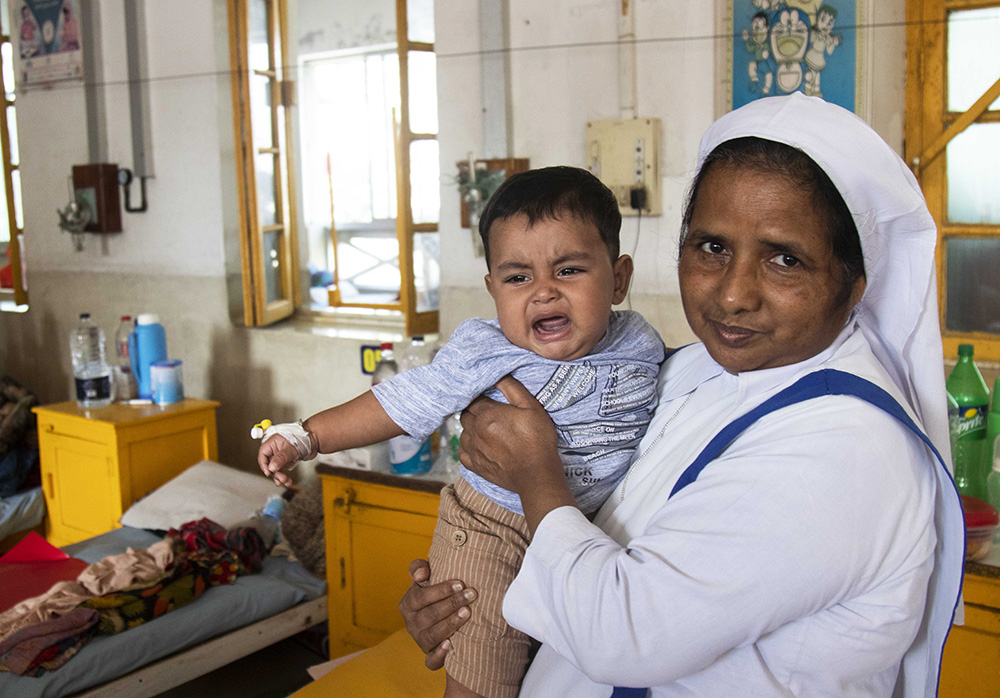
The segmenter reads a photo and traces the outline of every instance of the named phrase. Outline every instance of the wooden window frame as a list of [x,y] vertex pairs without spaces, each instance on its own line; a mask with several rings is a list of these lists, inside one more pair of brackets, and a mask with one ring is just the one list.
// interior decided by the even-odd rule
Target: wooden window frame
[[393,120],[397,192],[396,234],[399,248],[400,296],[398,302],[375,304],[342,302],[338,288],[336,264],[338,245],[337,231],[332,219],[330,232],[335,258],[334,285],[329,292],[330,306],[341,307],[387,309],[401,311],[405,320],[405,335],[410,336],[437,333],[439,328],[439,310],[418,312],[416,284],[413,261],[415,235],[439,232],[439,222],[414,224],[411,201],[410,172],[410,144],[422,140],[437,140],[437,134],[412,132],[409,126],[409,53],[414,52],[435,52],[434,43],[410,41],[409,36],[407,0],[395,0],[397,48],[400,92],[400,110]]
[[[251,69],[249,59],[248,30],[249,3],[255,0],[228,0],[231,73],[231,89],[233,105],[235,156],[237,170],[244,313],[244,321],[247,326],[268,325],[290,316],[301,303],[301,283],[299,277],[297,216],[295,195],[293,121],[290,109],[294,106],[294,83],[290,80],[287,45],[288,26],[286,0],[262,0],[268,9],[269,69]],[[270,80],[272,147],[260,148],[254,147],[250,104],[250,84],[252,76],[267,76]],[[255,155],[270,154],[274,156],[274,197],[277,205],[274,225],[261,226],[258,216]],[[270,232],[280,233],[278,256],[281,297],[269,302],[266,297],[264,266],[272,261],[264,258],[264,235]],[[284,153],[280,147],[282,122],[284,127]]]
[[1000,225],[951,223],[947,220],[948,188],[945,151],[948,142],[971,124],[1000,122],[1000,110],[991,112],[988,108],[1000,93],[1000,79],[964,113],[948,112],[946,102],[947,92],[946,61],[947,39],[947,16],[950,11],[996,7],[999,3],[993,0],[906,0],[907,28],[906,49],[907,55],[905,137],[904,157],[916,175],[938,229],[936,254],[940,320],[945,358],[956,358],[959,343],[975,343],[977,359],[1000,360],[1000,335],[982,332],[960,332],[947,330],[945,324],[946,303],[947,240],[963,238],[988,238],[1000,236]]
[[[292,315],[302,302],[294,180],[294,161],[292,129],[293,118],[287,111],[284,117],[286,153],[275,161],[276,200],[281,201],[279,166],[284,165],[288,174],[287,211],[283,219],[278,211],[276,229],[286,231],[282,238],[281,263],[283,299],[267,304],[263,277],[263,234],[273,228],[262,229],[258,222],[254,157],[258,152],[253,143],[249,98],[251,73],[272,76],[272,110],[294,106],[294,89],[288,75],[287,35],[288,29],[286,0],[265,0],[272,10],[269,14],[269,39],[272,71],[250,70],[247,44],[248,0],[228,0],[235,154],[238,184],[243,295],[245,324],[249,326],[267,325]],[[400,295],[398,302],[385,304],[343,303],[334,287],[330,292],[330,304],[339,307],[395,310],[401,313],[407,335],[429,334],[438,332],[439,310],[418,312],[413,256],[415,235],[439,233],[439,222],[414,224],[411,202],[409,150],[412,142],[423,140],[437,140],[437,134],[412,132],[409,127],[409,92],[408,57],[411,52],[434,52],[434,43],[409,41],[406,0],[395,0],[400,87],[400,109],[394,124],[397,194],[396,235],[399,247]],[[336,258],[337,243],[336,230],[331,219],[331,237]],[[272,111],[272,129],[280,122]]]
[[[20,208],[21,202],[16,202],[13,187],[13,173],[19,170],[21,152],[19,149],[19,162],[15,165],[11,160],[11,149],[9,125],[7,116],[9,108],[15,108],[15,102],[7,97],[10,91],[5,83],[2,59],[0,59],[0,97],[2,97],[2,108],[0,108],[0,155],[5,175],[5,185],[3,194],[6,198],[7,206],[9,238],[7,257],[12,269],[12,289],[0,289],[0,300],[11,301],[17,306],[26,306],[28,302],[27,284],[23,274],[21,243],[25,231],[17,226],[16,207]],[[9,35],[1,35],[0,44],[8,43],[14,48]]]

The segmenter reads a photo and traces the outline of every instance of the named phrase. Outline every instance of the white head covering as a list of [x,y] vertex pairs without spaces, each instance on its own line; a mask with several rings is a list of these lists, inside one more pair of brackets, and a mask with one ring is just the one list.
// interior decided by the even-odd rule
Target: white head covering
[[[753,136],[790,145],[803,151],[830,177],[851,212],[859,233],[864,257],[867,286],[855,316],[874,353],[911,407],[925,432],[950,467],[951,463],[935,268],[936,228],[915,178],[898,155],[865,122],[847,110],[814,97],[794,93],[788,96],[759,99],[724,116],[709,128],[700,143],[698,169],[716,146],[734,138]],[[952,618],[961,581],[964,552],[964,521],[954,486],[941,468],[935,468],[939,484],[935,517],[938,536],[935,571],[930,581],[929,594],[923,625],[903,663],[894,696],[936,696],[940,652]]]

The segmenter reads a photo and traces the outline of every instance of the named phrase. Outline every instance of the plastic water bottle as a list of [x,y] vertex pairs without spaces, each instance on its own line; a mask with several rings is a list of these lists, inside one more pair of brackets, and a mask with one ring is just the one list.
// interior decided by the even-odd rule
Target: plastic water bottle
[[106,343],[104,331],[92,321],[89,313],[82,313],[79,317],[79,323],[70,333],[70,347],[75,383],[77,404],[82,408],[97,408],[109,405],[112,401],[111,371],[106,359]]
[[380,357],[372,375],[372,386],[376,385],[381,382],[390,378],[399,372],[398,366],[395,360],[393,347],[393,343],[382,343],[380,349]]
[[399,367],[401,371],[406,371],[416,367],[429,364],[431,361],[431,352],[430,347],[426,344],[423,335],[417,335],[412,338],[410,345],[401,353],[399,361]]
[[[973,360],[974,347],[970,344],[961,344],[958,349],[959,359],[946,381],[946,389],[958,404],[958,419],[953,423],[955,446],[953,453],[956,483],[961,493],[982,500],[987,500],[986,484],[987,470],[986,418],[989,400],[989,390]],[[960,485],[962,481],[968,482],[965,488]]]
[[[429,471],[432,463],[430,445],[430,440],[420,441],[405,435],[389,439],[389,459],[392,472],[399,475],[420,475]],[[381,348],[381,356],[373,374],[372,384],[375,385],[382,381],[390,378],[399,372],[399,367],[395,359],[392,343],[382,343]]]
[[116,362],[113,368],[115,398],[120,401],[128,400],[136,398],[138,394],[138,385],[132,370],[129,355],[129,334],[134,330],[131,316],[123,315],[115,335]]

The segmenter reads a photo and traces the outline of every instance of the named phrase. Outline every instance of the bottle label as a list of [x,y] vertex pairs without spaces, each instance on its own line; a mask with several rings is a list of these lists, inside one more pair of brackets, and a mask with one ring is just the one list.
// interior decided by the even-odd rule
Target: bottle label
[[78,402],[110,399],[111,393],[111,386],[110,375],[88,378],[75,378],[76,392]]
[[970,406],[960,407],[958,417],[955,423],[955,434],[957,439],[966,440],[977,440],[985,438],[986,430],[986,425],[987,405],[981,405],[979,406]]
[[420,474],[428,472],[431,467],[431,461],[430,440],[418,441],[407,436],[402,436],[389,439],[389,455],[391,467],[395,474]]

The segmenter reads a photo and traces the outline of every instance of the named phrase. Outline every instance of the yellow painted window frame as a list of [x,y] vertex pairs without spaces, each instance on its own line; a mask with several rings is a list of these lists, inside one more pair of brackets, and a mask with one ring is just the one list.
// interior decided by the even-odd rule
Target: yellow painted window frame
[[[22,272],[21,247],[24,231],[17,226],[15,203],[15,195],[13,189],[13,172],[19,171],[19,164],[13,164],[11,160],[11,149],[9,125],[7,116],[9,108],[15,108],[14,101],[7,99],[8,89],[5,83],[3,67],[0,63],[0,97],[2,97],[2,108],[0,108],[0,155],[5,175],[5,190],[2,194],[6,197],[10,240],[8,247],[8,259],[12,268],[13,289],[0,289],[0,300],[12,300],[18,306],[28,305],[27,283]],[[7,35],[0,35],[0,44],[11,43],[11,37]],[[20,208],[20,201],[16,204]]]
[[[250,0],[228,0],[232,94],[240,226],[244,320],[247,326],[268,325],[290,316],[301,303],[301,284],[299,279],[297,218],[295,200],[293,121],[290,109],[294,104],[294,84],[290,79],[287,47],[288,25],[286,0],[255,0],[267,6],[268,26],[269,68],[265,70],[251,69],[249,59],[248,20]],[[272,147],[256,148],[253,141],[250,93],[251,76],[267,76],[270,80]],[[276,204],[275,224],[266,226],[261,225],[258,216],[255,155],[268,154],[274,156],[274,196]],[[266,296],[264,267],[276,260],[265,259],[264,234],[271,232],[280,233],[277,263],[280,275],[281,298],[268,302]],[[284,153],[280,149],[279,127],[284,123]]]
[[[379,304],[348,303],[341,300],[337,284],[337,270],[334,268],[334,285],[329,292],[330,306],[396,310],[402,312],[405,322],[405,334],[409,336],[437,333],[439,328],[439,310],[418,312],[415,274],[413,267],[414,240],[416,235],[439,232],[439,222],[414,224],[412,211],[410,179],[410,145],[417,140],[437,140],[437,134],[411,132],[409,125],[409,79],[408,60],[410,52],[434,52],[434,43],[409,41],[407,0],[395,0],[396,26],[400,95],[400,110],[394,121],[394,143],[396,163],[397,203],[396,232],[399,249],[400,297],[398,302]],[[338,244],[337,233],[331,214],[331,237],[336,265]]]
[[980,332],[963,333],[945,329],[946,242],[950,239],[1000,236],[1000,225],[971,224],[952,224],[947,219],[947,200],[948,188],[945,151],[948,142],[972,123],[1000,122],[1000,111],[989,111],[988,107],[1000,94],[1000,79],[985,92],[967,112],[959,113],[946,111],[946,47],[947,15],[949,11],[993,7],[1000,4],[994,0],[907,0],[907,38],[906,115],[904,156],[916,174],[938,229],[936,256],[940,319],[945,357],[956,358],[959,343],[975,343],[977,359],[1000,360],[1000,335]]

